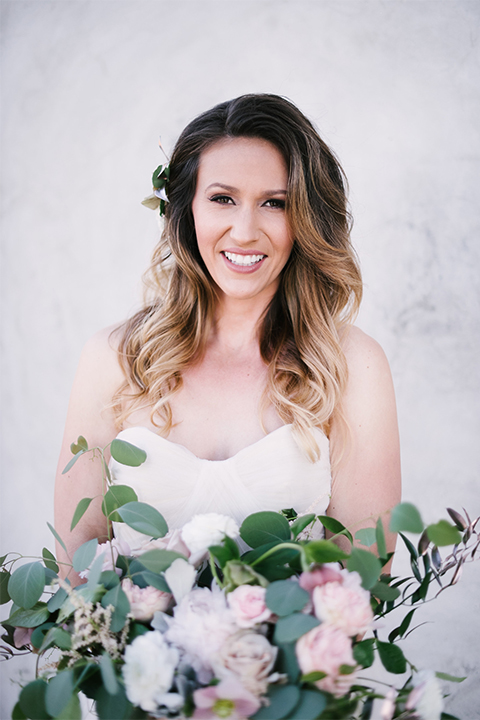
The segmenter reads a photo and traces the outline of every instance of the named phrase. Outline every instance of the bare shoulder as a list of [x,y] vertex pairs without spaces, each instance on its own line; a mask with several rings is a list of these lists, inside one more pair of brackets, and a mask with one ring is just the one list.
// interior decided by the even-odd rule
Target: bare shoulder
[[89,377],[92,384],[97,385],[107,392],[114,386],[118,387],[125,379],[119,361],[118,349],[120,340],[120,325],[115,325],[103,329],[94,334],[86,343],[82,352],[77,373],[84,377]]

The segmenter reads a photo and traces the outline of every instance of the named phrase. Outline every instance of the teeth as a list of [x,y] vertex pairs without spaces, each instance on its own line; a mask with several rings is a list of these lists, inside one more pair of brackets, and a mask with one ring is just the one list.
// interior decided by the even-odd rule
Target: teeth
[[257,255],[243,255],[227,252],[225,250],[224,254],[231,263],[242,266],[247,266],[255,264],[261,261],[266,255],[261,254]]

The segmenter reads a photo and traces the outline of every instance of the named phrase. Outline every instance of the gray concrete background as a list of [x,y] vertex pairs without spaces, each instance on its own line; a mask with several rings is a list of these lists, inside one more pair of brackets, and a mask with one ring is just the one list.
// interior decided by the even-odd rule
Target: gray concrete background
[[[156,144],[160,135],[168,152],[181,129],[199,111],[245,92],[274,92],[290,97],[315,123],[338,154],[350,179],[355,239],[365,278],[365,300],[358,324],[382,343],[391,362],[398,397],[405,499],[418,503],[426,520],[437,520],[447,505],[479,514],[479,258],[479,48],[480,4],[466,1],[294,0],[99,0],[1,1],[2,18],[2,372],[2,553],[14,549],[30,555],[53,543],[45,522],[53,518],[53,481],[70,388],[81,347],[94,330],[128,316],[140,304],[140,279],[158,234],[155,216],[139,203],[150,191],[151,170],[162,161]],[[479,717],[479,565],[466,567],[461,583],[416,615],[427,623],[408,638],[408,656],[414,664],[469,677],[462,685],[449,685],[448,710],[465,720]],[[19,660],[3,664],[1,719],[9,717],[20,676],[29,679],[32,666]],[[405,567],[405,557],[397,561],[398,572]]]

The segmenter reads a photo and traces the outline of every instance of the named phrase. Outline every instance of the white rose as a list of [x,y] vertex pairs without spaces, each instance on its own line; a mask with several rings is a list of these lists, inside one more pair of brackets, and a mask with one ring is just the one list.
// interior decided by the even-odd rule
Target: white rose
[[178,651],[168,645],[162,634],[156,631],[151,631],[136,638],[131,645],[127,646],[124,657],[125,663],[122,670],[127,696],[131,703],[142,708],[145,712],[154,712],[162,701],[165,695],[171,687],[175,669],[178,663],[179,657]]
[[214,670],[217,677],[224,679],[234,674],[240,681],[244,688],[257,697],[266,693],[268,684],[268,678],[274,666],[278,649],[270,644],[263,635],[249,631],[241,631],[227,638],[220,648],[219,652],[214,664]]
[[231,518],[227,516],[213,513],[192,516],[192,520],[183,526],[181,533],[184,542],[192,554],[206,551],[210,546],[220,544],[223,540],[225,536],[235,539],[239,534],[239,528],[236,522]]

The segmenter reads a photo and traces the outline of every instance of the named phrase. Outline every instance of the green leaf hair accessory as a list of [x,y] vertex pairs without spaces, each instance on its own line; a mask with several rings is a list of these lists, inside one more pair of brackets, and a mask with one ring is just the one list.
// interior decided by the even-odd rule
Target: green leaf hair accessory
[[[147,197],[142,202],[142,204],[147,207],[154,210],[159,209],[159,215],[164,216],[166,204],[168,202],[167,191],[170,172],[169,163],[167,162],[158,166],[153,173],[152,177],[153,193]],[[160,142],[159,143],[159,147],[165,155],[165,153]]]

